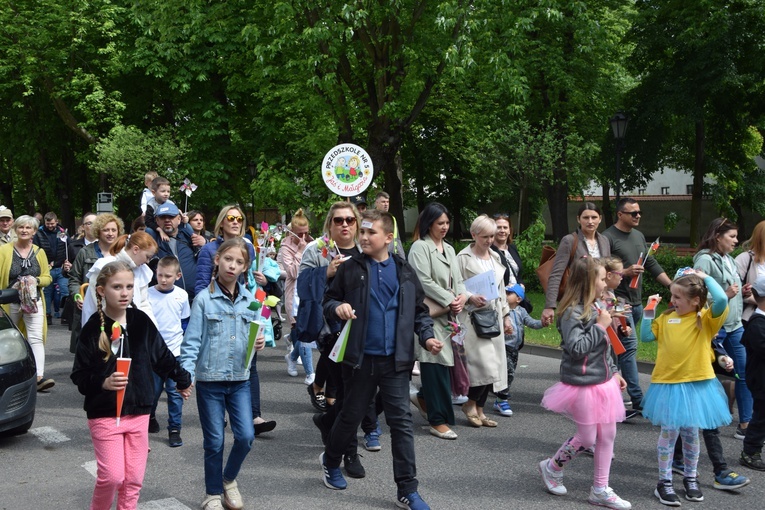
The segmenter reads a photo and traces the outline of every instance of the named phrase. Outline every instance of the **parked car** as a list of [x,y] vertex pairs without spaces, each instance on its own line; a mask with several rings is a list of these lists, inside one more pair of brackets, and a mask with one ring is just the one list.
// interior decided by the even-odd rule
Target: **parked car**
[[[36,388],[36,366],[32,351],[27,341],[4,310],[0,306],[0,435],[15,435],[27,432],[33,423],[35,411],[37,393]],[[11,289],[0,290],[0,305],[19,302],[18,291]]]

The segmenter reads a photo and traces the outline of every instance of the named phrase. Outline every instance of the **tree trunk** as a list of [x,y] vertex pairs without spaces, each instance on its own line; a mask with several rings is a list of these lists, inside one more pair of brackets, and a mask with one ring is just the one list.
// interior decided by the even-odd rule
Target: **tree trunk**
[[610,227],[613,223],[614,217],[614,213],[612,212],[610,198],[610,187],[608,181],[604,179],[602,187],[602,209],[603,219],[605,222],[605,226],[606,228]]
[[703,183],[705,172],[705,127],[703,117],[695,122],[695,155],[693,177],[693,186],[691,210],[691,217],[689,237],[690,237],[690,244],[693,248],[698,244],[699,238],[699,232],[703,191]]
[[553,177],[552,182],[546,184],[546,188],[548,199],[548,204],[551,220],[553,240],[558,244],[562,238],[569,233],[567,218],[568,191],[567,187],[566,170],[559,165],[553,172]]

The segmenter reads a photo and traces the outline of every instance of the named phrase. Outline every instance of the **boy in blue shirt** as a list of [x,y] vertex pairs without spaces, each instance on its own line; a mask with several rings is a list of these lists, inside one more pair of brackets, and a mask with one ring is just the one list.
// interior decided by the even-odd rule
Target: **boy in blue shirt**
[[413,367],[415,332],[422,347],[437,355],[444,345],[434,337],[433,322],[423,301],[424,291],[414,271],[404,258],[390,256],[388,247],[393,240],[393,219],[389,213],[369,209],[362,216],[360,235],[361,253],[342,263],[326,291],[323,303],[325,317],[331,322],[353,320],[348,337],[342,367],[345,396],[343,406],[327,439],[325,451],[320,456],[324,483],[328,488],[341,490],[348,487],[339,466],[347,446],[353,438],[378,389],[386,419],[391,431],[394,479],[398,490],[395,506],[402,509],[428,510],[429,506],[419,497],[415,460],[412,418],[409,402],[409,375]]

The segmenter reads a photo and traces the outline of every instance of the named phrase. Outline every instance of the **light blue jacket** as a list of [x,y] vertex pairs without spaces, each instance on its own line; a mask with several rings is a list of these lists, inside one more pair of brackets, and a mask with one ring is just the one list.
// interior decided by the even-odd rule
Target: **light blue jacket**
[[249,368],[246,357],[250,325],[257,313],[247,308],[255,298],[242,284],[238,283],[239,291],[235,303],[225,296],[216,282],[214,293],[206,288],[195,297],[190,320],[185,333],[181,349],[181,365],[191,373],[193,380],[212,382],[217,381],[243,381],[249,379]]

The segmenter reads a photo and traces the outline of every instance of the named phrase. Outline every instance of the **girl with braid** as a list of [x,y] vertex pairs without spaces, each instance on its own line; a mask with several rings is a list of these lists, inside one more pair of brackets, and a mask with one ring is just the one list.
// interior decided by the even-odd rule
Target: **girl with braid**
[[[84,405],[98,466],[96,484],[90,506],[91,510],[109,510],[117,492],[117,510],[136,509],[146,467],[149,448],[148,433],[148,422],[154,399],[154,374],[174,380],[181,395],[187,400],[191,392],[191,375],[183,369],[169,350],[151,319],[142,311],[132,306],[134,279],[133,271],[127,262],[114,261],[105,265],[97,276],[95,287],[98,313],[94,313],[83,327],[76,351],[71,378],[85,398]],[[129,373],[116,372],[117,357],[131,358]],[[117,422],[117,390],[124,390],[124,400],[119,422]]]

